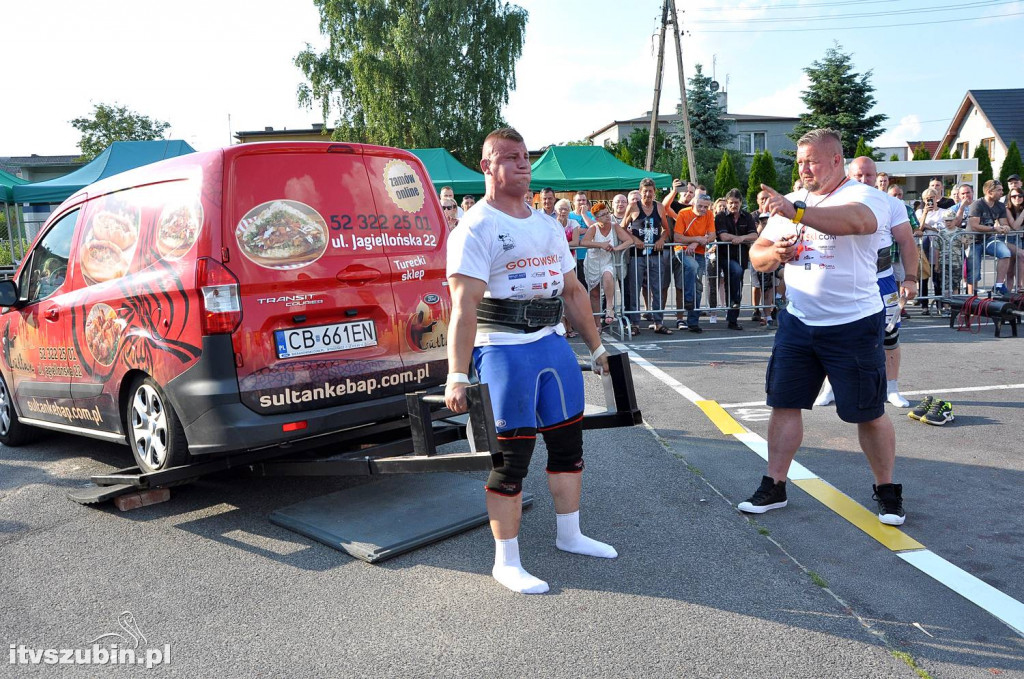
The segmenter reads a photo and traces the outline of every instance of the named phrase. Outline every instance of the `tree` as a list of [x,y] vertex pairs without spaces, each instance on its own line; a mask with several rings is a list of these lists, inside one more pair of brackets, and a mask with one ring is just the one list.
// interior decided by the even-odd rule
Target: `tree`
[[961,151],[958,147],[950,156],[951,159],[961,159]]
[[515,84],[515,65],[523,49],[528,13],[518,5],[492,0],[399,0],[368,2],[361,0],[313,0],[321,16],[321,31],[329,40],[328,48],[318,53],[309,45],[293,60],[309,82],[298,87],[298,102],[306,107],[318,102],[326,121],[335,110],[339,111],[333,138],[410,148],[445,147],[466,164],[476,166],[483,138],[492,130],[505,124],[500,112]]
[[591,146],[593,145],[592,141],[588,138],[583,138],[583,139],[572,141],[568,141],[564,142],[563,146]]
[[912,158],[913,161],[926,160],[931,160],[931,155],[928,151],[923,141],[915,148]]
[[835,43],[834,47],[828,49],[823,60],[814,62],[804,70],[811,80],[809,88],[801,96],[809,111],[801,116],[790,137],[795,141],[812,129],[827,127],[840,132],[845,157],[852,157],[857,138],[863,137],[866,142],[870,142],[882,133],[881,123],[888,117],[882,114],[867,115],[876,102],[870,82],[872,70],[862,74],[854,73],[850,55],[842,53],[840,44]]
[[948,145],[949,144],[943,143],[940,148],[936,159],[940,160],[949,159],[951,158]]
[[760,188],[760,184],[763,180],[763,158],[761,152],[757,151],[754,155],[751,161],[748,177],[748,188],[746,196],[746,201],[747,205],[752,205],[756,203],[756,195]]
[[795,184],[800,179],[799,168],[798,164],[794,162],[792,169],[791,176],[791,186]]
[[[772,187],[776,187],[778,183],[778,176],[775,164],[775,160],[767,149],[763,153],[763,175],[764,179],[763,183]],[[760,191],[760,186],[758,186],[756,190]]]
[[976,150],[973,157],[978,159],[979,177],[978,185],[982,187],[986,181],[993,179],[993,170],[987,149],[983,145],[979,145]]
[[157,120],[130,110],[126,106],[100,103],[94,105],[91,115],[73,119],[70,124],[82,133],[79,145],[84,160],[91,160],[116,141],[139,141],[165,139],[164,133],[170,127],[169,123]]
[[724,112],[718,103],[718,96],[711,88],[712,79],[703,74],[701,63],[695,64],[695,75],[689,79],[690,86],[687,90],[687,108],[690,121],[691,138],[694,148],[724,148],[732,144],[733,138],[729,131],[728,124],[721,116]]
[[[617,143],[607,143],[606,148],[622,161],[642,169],[646,158],[649,138],[649,128],[645,127],[633,128],[628,137]],[[655,165],[665,165],[670,154],[667,148],[668,138],[661,128],[658,128],[655,139]],[[674,163],[669,173],[674,173]]]
[[865,156],[871,157],[872,153],[872,149],[865,142],[863,136],[858,138],[856,147],[853,154],[854,158],[858,157]]
[[1007,184],[1008,177],[1014,174],[1020,175],[1024,173],[1024,166],[1016,141],[1012,141],[1008,149],[1006,156],[1001,166],[1000,175],[1000,180],[1006,191],[1010,191]]
[[713,194],[714,199],[722,197],[730,190],[734,188],[738,188],[739,184],[730,154],[724,150],[716,172]]
[[889,160],[892,161],[899,161],[899,157],[896,153],[892,153],[894,154],[891,154]]

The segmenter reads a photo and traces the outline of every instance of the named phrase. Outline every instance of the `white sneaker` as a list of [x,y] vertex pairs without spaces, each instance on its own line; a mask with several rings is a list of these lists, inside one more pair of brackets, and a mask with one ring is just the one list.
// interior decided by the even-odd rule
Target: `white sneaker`
[[906,408],[910,407],[909,401],[902,396],[899,392],[889,392],[887,395],[887,402],[899,408]]
[[826,406],[835,402],[835,398],[833,390],[831,388],[827,388],[824,392],[822,392],[814,402],[814,406]]

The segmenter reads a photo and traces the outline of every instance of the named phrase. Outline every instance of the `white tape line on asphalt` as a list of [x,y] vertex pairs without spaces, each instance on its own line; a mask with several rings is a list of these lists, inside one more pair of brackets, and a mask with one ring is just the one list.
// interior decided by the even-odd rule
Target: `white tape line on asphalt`
[[1001,592],[995,588],[928,550],[898,553],[899,557],[1004,622],[1019,634],[1024,636],[1024,604]]
[[[767,442],[757,434],[752,432],[742,434],[734,434],[735,438],[742,442],[751,450],[767,462],[768,460],[768,453]],[[794,460],[791,464],[787,477],[791,480],[816,479],[821,478],[798,462]]]
[[[1011,384],[1007,385],[996,385],[972,387],[965,387],[938,389],[933,389],[906,391],[901,392],[904,396],[923,395],[943,395],[953,393],[965,393],[1004,390],[1024,389],[1024,384]],[[751,402],[724,404],[720,404],[722,408],[742,408],[749,407],[766,406],[766,402],[763,400]]]

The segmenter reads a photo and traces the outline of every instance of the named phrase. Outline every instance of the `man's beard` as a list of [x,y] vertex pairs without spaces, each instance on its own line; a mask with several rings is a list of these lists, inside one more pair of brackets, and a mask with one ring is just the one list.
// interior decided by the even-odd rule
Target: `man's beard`
[[822,184],[816,179],[804,180],[802,176],[801,179],[803,188],[810,192],[815,192],[819,190]]

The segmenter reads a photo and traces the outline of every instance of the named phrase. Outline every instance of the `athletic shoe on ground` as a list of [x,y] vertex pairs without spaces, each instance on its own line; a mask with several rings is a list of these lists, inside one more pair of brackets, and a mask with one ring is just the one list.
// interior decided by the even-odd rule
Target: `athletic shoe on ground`
[[891,392],[887,394],[887,401],[894,406],[901,408],[906,408],[910,407],[910,402],[906,399],[898,392]]
[[750,321],[754,322],[758,322],[762,320],[762,315],[759,309],[752,314]]
[[951,402],[948,401],[936,400],[921,420],[923,422],[927,424],[939,426],[954,420],[954,416]]
[[996,284],[993,288],[993,292],[997,294],[1004,295],[1008,295],[1008,290],[1005,284],[999,283],[1001,284]]
[[786,507],[788,503],[786,492],[786,485],[785,481],[776,483],[772,477],[763,476],[760,486],[749,499],[738,504],[737,508],[742,512],[747,513],[761,514],[774,509]]
[[833,390],[831,388],[827,388],[824,392],[820,394],[814,403],[814,406],[826,406],[835,402],[835,398]]
[[935,400],[933,396],[929,395],[922,399],[919,403],[908,415],[909,418],[915,420],[922,421],[923,417],[927,414]]
[[902,484],[891,484],[873,485],[873,499],[877,500],[878,510],[878,516],[881,523],[895,526],[904,524],[905,516],[902,504]]

